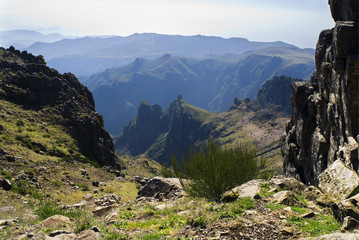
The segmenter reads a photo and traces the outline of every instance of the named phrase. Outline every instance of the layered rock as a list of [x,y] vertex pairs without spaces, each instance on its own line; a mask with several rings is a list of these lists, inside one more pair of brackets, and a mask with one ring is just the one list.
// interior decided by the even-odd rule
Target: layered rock
[[359,133],[358,129],[359,123],[358,119],[359,99],[358,83],[359,75],[358,44],[358,0],[329,0],[333,18],[336,22],[334,29],[321,31],[317,45],[315,57],[316,63],[316,70],[313,74],[310,82],[292,83],[292,95],[291,104],[293,116],[287,126],[286,132],[282,139],[282,154],[284,158],[284,169],[287,176],[295,177],[306,183],[318,184],[318,176],[337,159],[341,160],[350,168],[357,172],[359,171],[358,148]]

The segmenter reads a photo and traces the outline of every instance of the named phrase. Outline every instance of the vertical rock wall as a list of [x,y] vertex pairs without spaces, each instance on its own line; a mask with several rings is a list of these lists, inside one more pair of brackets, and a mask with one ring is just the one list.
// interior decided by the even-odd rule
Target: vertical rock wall
[[359,78],[358,43],[358,0],[329,0],[332,16],[335,22],[335,27],[330,30],[325,30],[320,33],[315,55],[316,69],[311,78],[310,82],[297,82],[292,84],[292,92],[291,105],[293,115],[282,138],[282,154],[284,158],[284,170],[286,175],[294,177],[306,183],[317,184],[317,176],[337,159],[341,159],[349,167],[359,172],[358,148],[359,136],[358,106],[359,96],[358,86]]

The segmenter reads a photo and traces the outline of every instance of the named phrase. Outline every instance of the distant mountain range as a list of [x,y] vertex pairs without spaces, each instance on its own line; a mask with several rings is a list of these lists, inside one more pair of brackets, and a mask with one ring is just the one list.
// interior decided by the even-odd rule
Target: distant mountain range
[[194,36],[167,35],[148,33],[142,34],[134,34],[127,37],[114,36],[112,37],[87,37],[72,39],[65,39],[52,43],[36,43],[25,49],[34,54],[40,54],[44,56],[48,64],[61,72],[71,72],[78,76],[86,76],[103,71],[108,68],[117,67],[131,63],[137,58],[141,58],[152,59],[157,58],[165,54],[169,54],[182,57],[199,58],[207,58],[212,55],[235,54],[241,54],[250,51],[256,51],[261,49],[277,47],[293,47],[295,46],[282,42],[255,42],[242,38],[232,38],[228,39],[198,35]]
[[180,95],[190,103],[209,111],[218,112],[226,111],[232,104],[234,97],[254,99],[259,89],[265,81],[276,76],[284,75],[304,79],[309,79],[314,67],[313,53],[302,49],[292,47],[290,48],[269,48],[238,55],[223,55],[215,59],[197,59],[178,57],[167,54],[155,59],[150,60],[139,58],[130,64],[122,67],[109,69],[101,73],[79,79],[93,92],[97,111],[104,116],[106,129],[113,134],[122,133],[122,127],[130,121],[135,115],[142,100],[157,104],[164,108],[168,107],[173,98]]
[[61,35],[57,33],[47,34],[43,34],[35,31],[25,30],[13,30],[9,31],[0,31],[0,46],[4,47],[8,47],[13,46],[19,49],[27,48],[28,47],[36,42],[44,42],[49,43],[61,40],[68,37],[66,37]]

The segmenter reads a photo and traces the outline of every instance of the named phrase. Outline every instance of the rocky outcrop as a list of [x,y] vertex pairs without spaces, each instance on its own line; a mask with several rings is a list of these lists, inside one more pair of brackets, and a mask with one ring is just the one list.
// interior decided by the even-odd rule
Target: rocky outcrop
[[95,104],[91,93],[86,87],[81,84],[75,76],[69,73],[61,74],[55,70],[48,68],[41,55],[36,57],[30,54],[25,51],[21,52],[11,47],[7,50],[0,48],[0,69],[1,73],[0,82],[0,99],[8,101],[12,103],[20,105],[24,108],[43,112],[50,119],[51,123],[64,126],[71,135],[77,140],[79,148],[84,155],[91,160],[103,165],[118,167],[113,149],[113,144],[110,136],[103,127],[103,117],[95,111]]
[[291,120],[287,125],[286,132],[282,139],[282,154],[284,158],[284,169],[287,176],[295,177],[306,183],[318,184],[318,176],[337,159],[341,160],[347,166],[357,172],[359,171],[358,148],[359,107],[358,103],[359,99],[358,83],[359,75],[358,42],[358,0],[329,0],[333,18],[336,22],[334,29],[321,31],[317,45],[315,57],[316,63],[316,70],[313,74],[310,82],[292,83],[292,94],[291,105],[293,114]]
[[136,118],[131,121],[128,125],[124,127],[124,132],[114,139],[116,151],[122,154],[130,154],[134,156],[144,154],[162,164],[170,165],[170,158],[175,155],[178,160],[184,156],[188,156],[190,148],[195,146],[197,142],[209,139],[209,132],[200,128],[204,121],[214,115],[202,109],[192,106],[184,101],[180,95],[178,99],[174,101],[166,111],[162,111],[161,107],[157,105],[150,105],[146,102],[142,102]]

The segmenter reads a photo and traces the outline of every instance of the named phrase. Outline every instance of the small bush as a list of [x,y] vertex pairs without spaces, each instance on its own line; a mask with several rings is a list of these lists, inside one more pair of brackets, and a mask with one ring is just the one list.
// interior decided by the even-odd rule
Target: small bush
[[183,160],[183,168],[179,166],[175,158],[172,159],[172,163],[175,175],[181,179],[181,183],[185,191],[195,197],[203,197],[212,200],[219,201],[223,193],[245,182],[254,178],[258,175],[260,167],[256,158],[256,150],[246,147],[239,146],[233,149],[229,149],[227,148],[221,149],[215,146],[213,142],[209,141],[208,147],[206,152],[199,152],[191,151],[190,153],[189,160]]
[[71,218],[79,219],[84,213],[81,209],[64,209],[60,207],[54,202],[45,202],[39,206],[38,209],[35,210],[35,214],[41,219],[39,220],[43,220],[49,217],[56,215],[62,215]]

